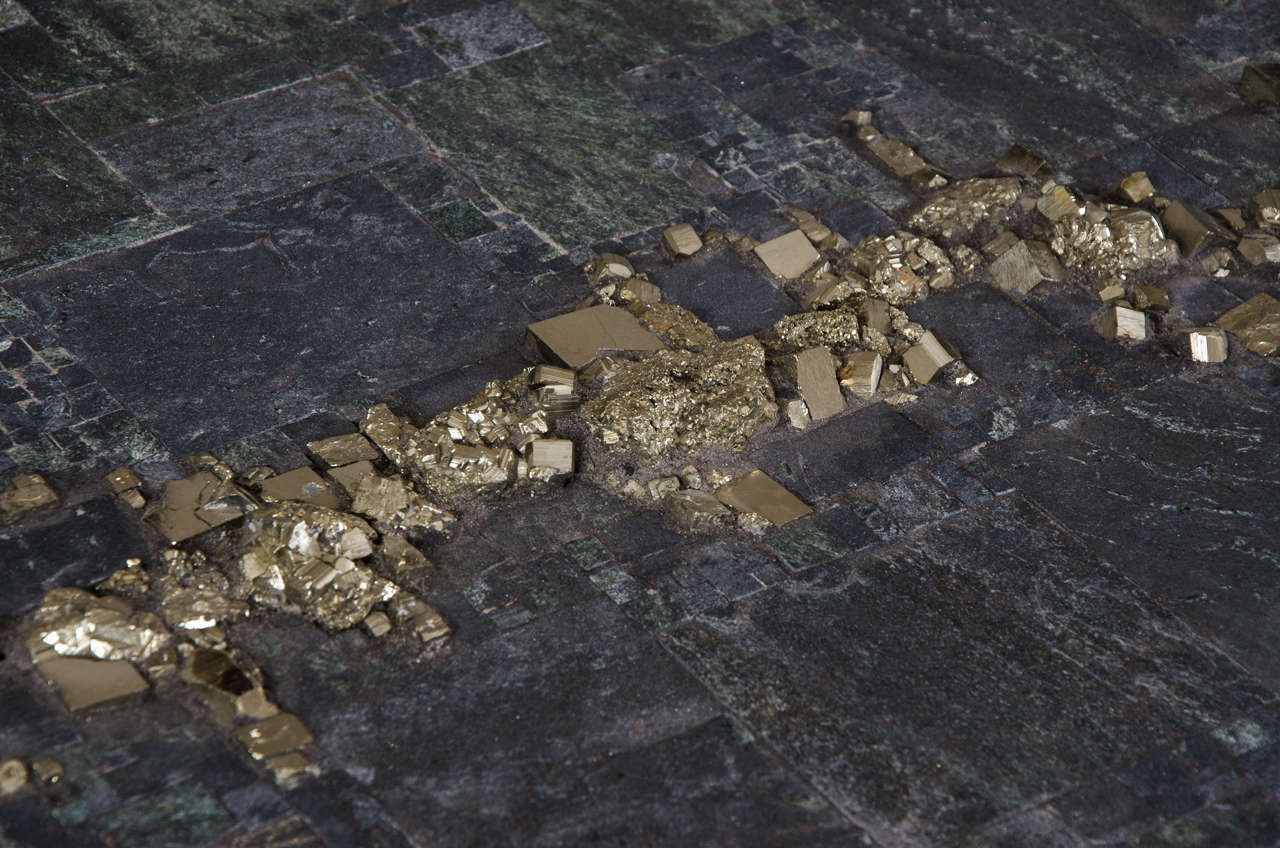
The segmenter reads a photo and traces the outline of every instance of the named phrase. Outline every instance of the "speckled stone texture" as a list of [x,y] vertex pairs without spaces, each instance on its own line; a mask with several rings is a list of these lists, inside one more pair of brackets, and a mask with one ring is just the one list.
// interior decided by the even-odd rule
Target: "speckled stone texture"
[[[726,339],[759,332],[797,307],[751,255],[707,230],[771,239],[794,228],[779,206],[799,204],[852,242],[902,226],[922,194],[865,155],[837,121],[855,107],[953,177],[987,174],[1013,141],[1034,149],[1085,192],[1105,193],[1132,170],[1145,170],[1161,195],[1206,208],[1237,206],[1280,179],[1277,110],[1244,101],[1234,87],[1246,62],[1280,62],[1280,12],[1270,0],[993,0],[989,2],[788,0],[321,0],[0,0],[0,485],[20,471],[44,474],[61,505],[0,526],[0,758],[55,756],[65,778],[0,797],[0,846],[305,846],[741,845],[907,848],[1272,848],[1280,843],[1280,671],[1275,610],[1280,600],[1280,367],[1232,341],[1224,365],[1192,364],[1176,336],[1264,292],[1280,297],[1275,265],[1233,267],[1221,278],[1186,260],[1156,280],[1172,300],[1158,339],[1126,346],[1097,334],[1101,302],[1074,277],[1010,296],[977,272],[906,311],[956,349],[980,380],[847,401],[845,412],[799,433],[782,421],[737,455],[715,454],[703,464],[766,471],[815,509],[783,528],[686,534],[657,502],[625,498],[583,476],[465,509],[452,535],[416,539],[428,560],[397,578],[446,617],[453,635],[429,652],[399,634],[325,633],[296,614],[261,611],[226,628],[229,642],[315,735],[313,773],[281,786],[175,674],[156,681],[150,695],[72,715],[32,666],[23,638],[29,614],[49,587],[93,585],[137,555],[154,568],[163,542],[103,485],[107,470],[129,464],[153,499],[193,450],[212,449],[235,469],[305,465],[307,442],[354,431],[365,407],[381,401],[418,423],[529,364],[519,345],[527,323],[562,313],[589,293],[583,262],[615,251]],[[709,237],[699,254],[673,262],[660,246],[662,229],[680,221]],[[222,562],[236,547],[234,527],[189,543]]]

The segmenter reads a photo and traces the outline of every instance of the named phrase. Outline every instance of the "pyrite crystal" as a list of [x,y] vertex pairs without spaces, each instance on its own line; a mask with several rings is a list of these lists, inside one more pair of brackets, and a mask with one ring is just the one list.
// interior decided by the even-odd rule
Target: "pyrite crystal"
[[123,660],[144,663],[167,650],[172,640],[169,632],[159,617],[149,612],[136,612],[129,603],[117,597],[96,595],[83,589],[61,587],[50,590],[34,613],[27,639],[28,647],[36,663],[52,656],[83,657],[101,660]]
[[1116,276],[1155,265],[1166,265],[1177,261],[1179,257],[1177,245],[1165,236],[1164,228],[1153,214],[1138,208],[1107,204],[1102,209],[1106,214],[1101,220],[1093,221],[1086,215],[1068,215],[1049,222],[1046,229],[1046,238],[1051,248],[1068,266],[1081,268],[1091,273],[1104,276]]
[[601,441],[655,457],[677,453],[689,454],[707,446],[724,445],[739,451],[759,429],[775,420],[777,412],[772,385],[766,375],[764,350],[754,338],[748,337],[731,342],[718,343],[699,353],[684,350],[660,351],[640,361],[623,364],[602,392],[582,406],[580,414]]
[[993,225],[998,224],[1017,200],[1021,189],[1018,178],[1004,178],[972,179],[959,181],[933,194],[923,206],[912,215],[908,222],[908,227],[930,236],[950,239],[966,233],[982,223]]

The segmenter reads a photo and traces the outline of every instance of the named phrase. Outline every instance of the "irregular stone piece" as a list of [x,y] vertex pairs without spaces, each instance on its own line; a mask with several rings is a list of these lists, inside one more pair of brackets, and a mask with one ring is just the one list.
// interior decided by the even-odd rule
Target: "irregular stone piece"
[[835,359],[827,348],[811,348],[794,355],[797,389],[803,398],[812,420],[819,421],[837,414],[844,409],[844,400],[835,372]]
[[628,280],[618,287],[617,294],[618,299],[626,303],[657,303],[661,301],[662,297],[660,288],[647,279],[637,276]]
[[254,759],[264,759],[296,749],[312,743],[314,739],[300,719],[295,715],[288,713],[281,713],[275,716],[253,723],[236,731],[236,737]]
[[54,656],[83,657],[105,660],[124,660],[144,662],[167,649],[171,643],[170,635],[160,618],[150,612],[135,612],[132,606],[122,599],[111,596],[100,597],[83,589],[60,587],[49,590],[34,614],[27,637],[27,644],[34,662],[39,663]]
[[928,163],[920,157],[908,146],[899,140],[877,132],[873,135],[868,132],[862,139],[870,152],[894,173],[897,177],[907,177],[928,167]]
[[126,467],[122,467],[109,472],[105,478],[109,489],[114,494],[119,495],[127,491],[141,487],[141,481],[132,470]]
[[1166,231],[1179,245],[1184,256],[1191,257],[1202,247],[1211,241],[1224,235],[1221,229],[1208,214],[1196,207],[1174,201],[1162,212],[1161,220]]
[[691,225],[684,223],[667,228],[663,234],[663,241],[669,251],[676,256],[692,256],[704,246],[702,240]]
[[1241,92],[1248,100],[1267,103],[1280,104],[1280,63],[1260,63],[1246,65],[1242,72],[1240,83]]
[[795,428],[801,430],[806,429],[811,420],[808,409],[803,399],[793,399],[786,402],[784,410],[790,424]]
[[349,495],[354,496],[359,487],[360,482],[368,475],[377,473],[371,461],[363,460],[351,464],[329,469],[326,473],[345,490]]
[[311,761],[298,752],[290,752],[269,758],[266,763],[278,784],[283,784],[308,771],[311,767]]
[[1023,240],[1007,250],[990,265],[989,271],[999,287],[1006,291],[1026,294],[1041,282],[1047,280],[1065,280],[1065,272],[1058,260],[1044,242]]
[[1101,301],[1107,303],[1124,298],[1126,293],[1123,283],[1113,282],[1100,289],[1098,293]]
[[350,433],[307,443],[308,451],[327,466],[334,467],[349,465],[361,461],[370,461],[378,459],[380,455],[376,447],[364,436],[358,433]]
[[859,396],[866,398],[872,397],[878,388],[883,368],[883,357],[878,353],[871,351],[860,351],[850,355],[846,361],[846,365],[839,372],[841,386],[849,389]]
[[929,383],[941,368],[955,359],[946,349],[931,331],[925,333],[917,344],[908,349],[903,355],[903,362],[916,382],[923,384]]
[[1148,320],[1146,314],[1139,310],[1116,304],[1105,316],[1103,329],[1106,337],[1134,341],[1144,341],[1148,336]]
[[606,305],[598,305],[530,324],[527,330],[540,347],[565,366],[575,369],[581,368],[600,355],[611,352],[642,353],[661,350],[664,346],[659,338],[642,326],[634,316],[622,308]]
[[14,477],[4,492],[0,494],[0,509],[8,520],[31,511],[58,503],[58,496],[40,474],[21,474]]
[[1154,196],[1155,189],[1146,172],[1142,171],[1137,171],[1130,174],[1121,181],[1117,187],[1116,194],[1128,203],[1135,204]]
[[42,676],[56,687],[68,709],[73,712],[99,705],[113,703],[148,690],[150,686],[129,661],[109,661],[64,657],[54,657],[38,663],[36,667]]
[[715,494],[720,501],[743,512],[759,514],[775,525],[782,526],[813,511],[810,507],[762,471],[757,469],[718,488]]
[[777,412],[772,386],[766,376],[764,350],[754,338],[748,337],[734,341],[719,343],[699,353],[687,351],[662,351],[638,362],[624,363],[598,396],[583,405],[580,414],[594,433],[605,442],[656,457],[677,451],[687,454],[717,444],[741,450],[752,435],[775,420]]
[[261,485],[260,492],[263,500],[269,503],[287,500],[297,500],[332,509],[338,508],[339,504],[336,494],[332,492],[321,477],[311,467],[301,467],[291,471],[268,478]]
[[1122,276],[1128,272],[1156,265],[1169,264],[1178,260],[1178,249],[1174,242],[1166,238],[1164,229],[1154,215],[1142,209],[1109,204],[1098,208],[1098,215],[1067,216],[1047,225],[1048,245],[1067,265],[1081,268],[1097,275]]
[[190,476],[165,483],[159,505],[143,518],[173,543],[178,543],[241,517],[252,502],[229,477],[222,477],[209,470],[201,470]]
[[888,333],[890,329],[891,317],[891,308],[889,302],[876,298],[870,298],[863,303],[861,312],[865,327],[882,334]]
[[[860,337],[857,313],[849,306],[835,309],[807,312],[784,316],[762,335],[763,342],[771,349],[790,350],[818,347],[844,349],[858,344]],[[888,325],[888,305],[884,304],[884,318],[886,329]]]
[[254,682],[225,652],[213,649],[197,647],[188,656],[181,673],[184,680],[234,697],[247,693],[255,688]]
[[678,305],[669,303],[636,301],[631,303],[630,309],[646,327],[674,347],[697,350],[716,344],[719,340],[713,329],[687,309]]
[[1251,199],[1249,205],[1250,213],[1260,227],[1271,227],[1280,226],[1280,189],[1270,188],[1256,193]]
[[572,473],[574,469],[574,443],[567,439],[534,439],[527,448],[527,459],[531,467],[543,467],[552,469],[559,474],[565,474]]
[[1153,310],[1159,312],[1167,312],[1171,307],[1170,297],[1167,291],[1161,288],[1144,284],[1135,284],[1133,288],[1133,301],[1136,308],[1144,310]]
[[1190,331],[1189,336],[1189,346],[1191,355],[1194,361],[1209,363],[1219,363],[1226,360],[1228,353],[1228,344],[1225,331],[1219,328],[1197,328]]
[[995,237],[983,245],[983,250],[991,257],[996,258],[1004,254],[1010,248],[1017,244],[1019,240],[1015,234],[1007,230],[1003,230]]
[[443,532],[454,523],[453,516],[415,491],[398,475],[387,476],[367,475],[362,479],[353,496],[351,511],[370,518],[389,528]]
[[1266,293],[1260,293],[1242,304],[1227,312],[1215,322],[1218,326],[1243,340],[1247,349],[1262,356],[1270,356],[1280,345],[1280,301]]
[[1238,208],[1229,207],[1227,208],[1219,208],[1210,210],[1211,214],[1223,222],[1231,229],[1237,232],[1243,231],[1248,227],[1242,210]]
[[362,623],[364,628],[372,637],[378,638],[387,634],[391,629],[391,623],[386,614],[380,611],[375,611],[366,617]]
[[679,490],[666,495],[664,502],[674,518],[684,529],[695,532],[707,531],[719,524],[721,519],[732,511],[711,493],[695,490]]
[[777,276],[787,279],[794,279],[799,277],[821,258],[814,246],[801,230],[793,230],[785,234],[758,245],[754,248],[754,252],[764,263],[770,272]]
[[451,632],[451,628],[437,610],[417,598],[401,593],[393,598],[389,606],[391,616],[398,626],[409,628],[421,642],[428,643],[447,636]]
[[131,489],[121,493],[118,497],[124,503],[134,509],[141,509],[146,505],[147,501],[139,489]]
[[840,122],[847,125],[851,128],[861,127],[870,125],[873,117],[871,112],[867,110],[849,110],[840,118]]
[[1265,262],[1280,262],[1280,241],[1277,237],[1266,234],[1253,234],[1241,238],[1237,245],[1237,250],[1243,258],[1251,264],[1256,265]]
[[997,170],[1015,174],[1029,178],[1034,176],[1046,165],[1046,160],[1023,145],[1014,143],[995,165]]
[[11,758],[0,762],[0,797],[14,794],[26,785],[28,777],[26,765],[19,759]]
[[161,612],[165,620],[171,627],[187,630],[207,630],[227,620],[244,617],[249,613],[248,605],[240,600],[230,597],[230,583],[222,571],[211,565],[201,551],[187,552],[168,548],[160,553],[161,564],[159,580],[161,595]]
[[57,759],[47,756],[43,756],[34,759],[31,763],[31,774],[38,782],[49,785],[55,785],[62,781],[65,771],[63,766]]
[[623,279],[629,278],[635,273],[632,265],[627,258],[615,253],[602,253],[596,262],[595,266],[597,273],[602,276]]
[[923,206],[912,215],[907,226],[930,236],[951,239],[959,236],[982,224],[995,225],[1002,221],[1019,196],[1021,189],[1018,179],[1006,177],[960,180],[930,196]]
[[1217,277],[1228,276],[1234,266],[1234,257],[1232,252],[1229,248],[1223,247],[1214,249],[1203,255],[1200,260],[1201,266],[1207,274]]
[[844,276],[841,290],[825,297],[829,305],[867,296],[883,299],[894,305],[912,303],[927,297],[935,282],[942,288],[954,281],[954,268],[943,250],[933,240],[901,230],[885,236],[870,236],[838,260],[838,268]]
[[531,378],[532,385],[537,386],[557,385],[566,387],[572,391],[576,382],[576,375],[573,370],[543,364],[534,367]]

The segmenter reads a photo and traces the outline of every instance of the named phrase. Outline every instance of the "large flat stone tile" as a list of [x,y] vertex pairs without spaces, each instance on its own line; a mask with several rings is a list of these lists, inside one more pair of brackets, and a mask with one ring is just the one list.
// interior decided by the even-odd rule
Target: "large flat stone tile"
[[195,221],[361,170],[422,149],[420,140],[368,97],[368,93],[347,74],[339,74],[111,136],[96,143],[103,155],[164,211],[181,222]]
[[53,332],[164,444],[181,453],[199,444],[209,449],[318,412],[358,402],[511,347],[517,342],[524,312],[469,264],[464,256],[370,176],[358,175],[290,197],[254,207],[156,242],[36,276],[18,293]]
[[391,99],[412,118],[419,130],[490,192],[540,230],[569,248],[662,224],[680,210],[697,208],[703,204],[688,188],[654,164],[656,155],[673,152],[669,141],[648,120],[617,93],[550,48],[540,48],[396,91]]
[[868,830],[891,844],[954,844],[957,836],[1151,748],[1209,728],[1271,697],[1233,662],[1188,630],[1021,500],[1012,498],[955,517],[915,536],[845,564],[817,569],[810,580],[755,595],[719,617],[705,616],[676,626],[662,637],[675,654],[758,734]]

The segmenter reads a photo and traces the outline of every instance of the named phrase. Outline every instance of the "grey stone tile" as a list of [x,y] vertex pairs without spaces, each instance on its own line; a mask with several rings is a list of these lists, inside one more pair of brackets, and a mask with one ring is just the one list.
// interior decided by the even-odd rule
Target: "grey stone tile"
[[428,20],[422,28],[430,33],[428,41],[453,69],[463,68],[493,60],[547,42],[546,35],[524,16],[504,2],[496,2],[471,10],[465,10]]

